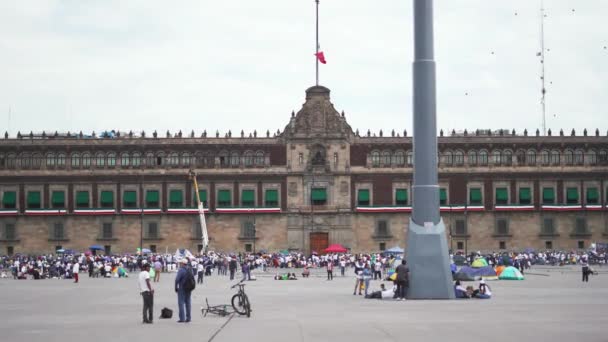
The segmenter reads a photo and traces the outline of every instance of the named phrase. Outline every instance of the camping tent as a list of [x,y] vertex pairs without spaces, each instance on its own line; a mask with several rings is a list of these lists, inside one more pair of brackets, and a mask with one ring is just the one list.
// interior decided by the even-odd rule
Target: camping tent
[[495,270],[497,275],[500,276],[502,272],[503,272],[506,267],[501,265],[502,266],[497,266]]
[[472,264],[470,265],[474,268],[479,268],[488,266],[488,264],[486,260],[482,258],[477,258],[479,259],[474,260]]
[[105,250],[103,246],[99,245],[93,245],[88,248],[92,251],[100,250],[101,251]]
[[494,269],[490,266],[484,266],[486,267],[478,268],[476,269],[478,273],[483,279],[488,280],[498,280],[498,278],[497,274]]
[[524,280],[524,278],[520,271],[514,267],[510,266],[503,270],[499,277],[499,279],[504,280]]
[[481,276],[477,273],[477,269],[465,266],[466,267],[462,267],[459,271],[454,274],[453,278],[454,280],[467,281],[471,281],[480,280]]
[[401,248],[397,246],[396,246],[384,251],[384,253],[389,254],[402,254],[404,253],[404,249]]
[[343,245],[337,244],[332,244],[326,249],[325,250],[326,253],[343,253],[347,252],[347,249],[342,246]]

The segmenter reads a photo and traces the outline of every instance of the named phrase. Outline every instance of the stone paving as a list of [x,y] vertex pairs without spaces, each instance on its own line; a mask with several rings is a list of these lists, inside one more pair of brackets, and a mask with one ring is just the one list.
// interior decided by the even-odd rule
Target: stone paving
[[[320,269],[311,278],[294,281],[273,281],[274,271],[259,275],[257,281],[248,282],[246,288],[254,310],[250,319],[236,316],[229,321],[227,317],[203,317],[199,309],[207,296],[212,304],[228,303],[233,291],[227,278],[214,276],[206,278],[204,285],[198,286],[193,295],[193,321],[189,324],[176,324],[176,296],[173,290],[173,274],[163,274],[160,283],[155,283],[155,321],[153,325],[142,325],[141,320],[142,299],[139,295],[135,275],[127,279],[89,279],[84,273],[79,285],[67,280],[16,281],[11,279],[0,279],[0,340],[9,342],[42,341],[235,341],[243,340],[258,341],[439,341],[608,341],[608,319],[605,314],[608,307],[608,273],[592,276],[589,283],[581,283],[579,268],[567,267],[538,268],[523,281],[490,281],[495,297],[490,300],[417,301],[390,301],[368,300],[352,295],[354,280],[351,270],[345,278],[337,276],[333,281],[326,281]],[[163,306],[174,309],[174,320],[157,319]],[[379,288],[379,281],[372,281],[371,289]]]

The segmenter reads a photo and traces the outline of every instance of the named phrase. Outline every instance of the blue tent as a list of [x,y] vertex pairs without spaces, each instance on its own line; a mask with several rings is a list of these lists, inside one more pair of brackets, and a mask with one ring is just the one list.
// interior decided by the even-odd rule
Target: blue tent
[[401,248],[397,246],[396,246],[384,251],[384,253],[393,254],[402,254],[404,253],[404,249]]
[[101,250],[101,251],[105,250],[103,246],[97,245],[93,245],[88,248],[92,251]]
[[489,266],[478,268],[474,268],[465,266],[460,269],[454,276],[454,280],[468,281],[472,281],[479,280],[482,278],[492,278],[492,277],[496,278],[496,273],[493,268]]

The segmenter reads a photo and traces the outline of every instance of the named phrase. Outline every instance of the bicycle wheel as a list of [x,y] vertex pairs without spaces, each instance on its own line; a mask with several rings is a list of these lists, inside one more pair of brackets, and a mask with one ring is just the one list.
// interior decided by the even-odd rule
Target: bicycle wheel
[[251,307],[250,302],[246,294],[243,294],[243,300],[244,304],[243,307],[245,308],[246,312],[246,316],[249,318],[251,314]]
[[231,302],[234,309],[239,315],[243,315],[247,314],[247,311],[245,307],[245,302],[242,298],[240,294],[237,293],[232,297]]

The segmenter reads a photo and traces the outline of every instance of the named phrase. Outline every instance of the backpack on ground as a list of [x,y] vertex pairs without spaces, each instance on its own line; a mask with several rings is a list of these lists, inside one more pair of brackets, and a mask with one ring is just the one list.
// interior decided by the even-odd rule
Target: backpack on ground
[[188,270],[186,274],[186,278],[183,285],[183,289],[188,292],[190,292],[194,290],[196,286],[196,281],[192,272]]
[[161,310],[161,314],[160,318],[167,319],[173,318],[172,317],[172,310],[166,307]]

